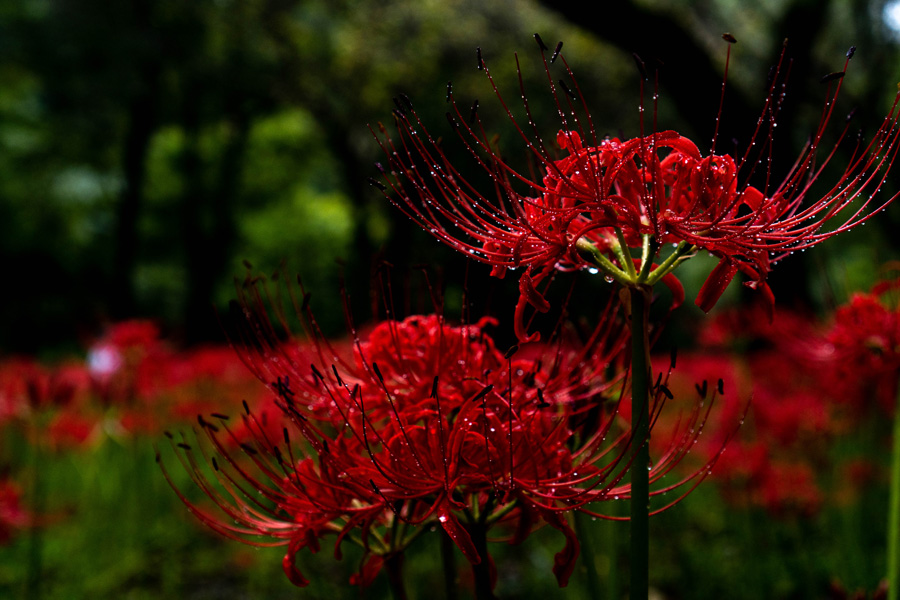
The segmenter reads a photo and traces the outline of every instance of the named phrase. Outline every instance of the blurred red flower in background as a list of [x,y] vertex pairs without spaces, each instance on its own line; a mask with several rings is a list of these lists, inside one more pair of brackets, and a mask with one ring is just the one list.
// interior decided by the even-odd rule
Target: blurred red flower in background
[[21,492],[18,486],[4,475],[0,475],[0,544],[4,544],[10,541],[17,531],[21,530],[31,525],[32,516],[24,507],[21,502]]
[[881,281],[868,293],[854,293],[849,302],[835,310],[833,324],[825,336],[825,343],[818,357],[823,363],[823,372],[835,393],[837,400],[864,408],[872,403],[867,399],[873,396],[887,414],[894,414],[898,385],[900,381],[900,304],[897,297],[900,279]]

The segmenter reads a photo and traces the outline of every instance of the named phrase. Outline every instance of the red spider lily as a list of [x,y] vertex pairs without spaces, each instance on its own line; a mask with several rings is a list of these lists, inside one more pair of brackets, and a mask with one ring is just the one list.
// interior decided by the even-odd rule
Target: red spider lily
[[[297,586],[307,583],[295,566],[294,555],[304,547],[318,552],[323,535],[336,534],[335,552],[339,557],[342,540],[353,539],[363,545],[366,557],[356,583],[368,583],[384,563],[400,555],[413,539],[429,526],[439,524],[472,564],[486,572],[490,558],[482,550],[488,528],[504,526],[513,529],[512,541],[522,541],[534,527],[545,523],[565,534],[566,546],[556,557],[554,571],[561,586],[567,583],[580,547],[564,513],[577,509],[596,514],[602,501],[629,497],[629,485],[621,483],[629,464],[631,437],[626,418],[617,414],[625,378],[604,372],[619,373],[624,335],[612,321],[613,305],[585,344],[558,333],[552,342],[527,344],[501,353],[485,330],[492,320],[454,327],[435,314],[381,322],[363,339],[357,333],[344,353],[322,339],[305,302],[301,307],[310,340],[289,344],[267,318],[260,284],[243,289],[240,332],[258,335],[238,349],[249,365],[278,395],[278,406],[291,423],[276,437],[248,408],[242,420],[250,441],[242,441],[221,414],[198,419],[213,451],[203,453],[214,467],[215,479],[201,467],[189,443],[173,444],[193,480],[224,511],[224,518],[195,505],[179,492],[182,499],[203,522],[226,536],[256,545],[286,545],[285,572]],[[684,486],[692,489],[708,472],[713,459],[692,475],[671,483],[664,479],[692,446],[708,413],[696,407],[670,434],[671,443],[662,450],[650,473],[659,494]],[[669,392],[662,380],[654,389],[652,419],[656,420]]]
[[[751,143],[743,155],[716,154],[715,141],[705,156],[692,141],[674,131],[657,131],[628,140],[599,138],[573,75],[557,48],[548,61],[544,44],[536,36],[562,128],[554,139],[567,157],[548,147],[534,123],[520,73],[520,85],[527,125],[519,122],[502,97],[478,49],[478,63],[539,172],[537,176],[520,172],[505,162],[496,146],[490,141],[475,106],[468,116],[449,93],[451,127],[478,164],[490,175],[497,198],[492,200],[461,176],[404,95],[394,115],[400,139],[395,142],[382,125],[378,140],[387,156],[387,169],[379,165],[385,184],[373,181],[400,209],[439,240],[494,268],[492,274],[502,277],[506,269],[526,268],[521,280],[523,298],[542,311],[542,299],[533,292],[535,283],[554,270],[597,269],[624,285],[652,284],[663,279],[672,287],[671,270],[701,248],[721,259],[698,294],[696,303],[708,312],[739,270],[748,275],[750,287],[761,287],[769,300],[772,294],[764,280],[773,264],[795,251],[805,249],[862,223],[896,197],[875,203],[874,197],[885,180],[898,151],[898,96],[869,145],[857,144],[843,172],[826,193],[814,196],[813,186],[822,176],[847,133],[846,126],[834,148],[820,148],[840,90],[843,71],[826,77],[830,86],[818,127],[785,178],[777,184],[767,169],[761,189],[747,184],[757,165],[769,164],[786,68],[779,61]],[[667,243],[678,247],[655,265],[652,260]],[[555,85],[552,64],[562,61],[563,78]],[[642,248],[638,269],[633,268],[630,248]]]
[[0,422],[3,416],[23,415],[29,412],[63,408],[83,402],[90,386],[90,376],[81,365],[69,363],[50,368],[28,358],[18,357],[5,360],[0,367]]
[[33,517],[21,503],[21,492],[18,486],[4,475],[0,475],[0,545],[9,542],[16,532],[31,525]]
[[[676,394],[697,379],[724,375],[730,387],[742,390],[737,396],[752,397],[750,420],[717,465],[716,480],[728,500],[739,505],[760,505],[776,515],[811,516],[819,510],[825,497],[818,478],[825,464],[832,464],[828,449],[836,438],[847,430],[848,423],[841,408],[846,405],[845,391],[861,379],[829,360],[834,353],[821,326],[806,315],[779,310],[772,323],[763,317],[761,306],[756,309],[727,312],[719,315],[701,338],[710,347],[682,359],[678,375],[673,379],[672,388]],[[741,410],[733,395],[726,395],[721,416]],[[708,442],[695,449],[702,455],[717,451],[717,446],[708,447]],[[852,486],[842,479],[842,491],[850,492],[862,481],[858,478]],[[686,373],[688,381],[680,381]]]
[[65,363],[50,367],[29,359],[15,358],[4,362],[0,368],[0,423],[7,419],[17,419],[33,443],[39,443],[51,449],[82,447],[96,430],[96,420],[84,414],[85,407],[89,406],[91,381],[90,375],[85,367],[78,363]]
[[155,390],[142,376],[142,367],[156,363],[167,354],[165,345],[161,339],[159,330],[152,322],[140,320],[132,320],[111,325],[105,335],[89,348],[87,359],[88,369],[93,379],[96,392],[105,404],[120,406],[130,404],[146,390],[150,396]]
[[825,336],[824,348],[818,357],[822,362],[823,370],[837,398],[855,403],[861,408],[865,403],[861,401],[873,393],[887,413],[893,413],[900,379],[900,307],[897,303],[896,291],[900,285],[900,279],[878,283],[869,294],[855,293],[849,303],[838,308],[834,316],[834,323]]
[[136,320],[113,324],[103,337],[89,348],[86,365],[95,395],[116,420],[114,431],[121,433],[159,432],[174,421],[190,421],[200,412],[212,410],[226,402],[238,407],[243,398],[255,407],[262,395],[256,380],[245,368],[240,358],[229,347],[201,347],[188,350],[178,350],[160,336],[158,328],[152,322]]

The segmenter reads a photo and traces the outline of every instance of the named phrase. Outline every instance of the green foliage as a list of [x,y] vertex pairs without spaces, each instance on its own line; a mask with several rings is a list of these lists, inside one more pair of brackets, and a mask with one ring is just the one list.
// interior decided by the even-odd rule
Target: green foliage
[[[313,582],[301,591],[289,584],[280,567],[283,548],[253,549],[215,535],[194,520],[164,481],[153,457],[155,440],[108,438],[92,448],[37,455],[9,428],[5,429],[5,450],[16,450],[16,471],[33,464],[40,481],[46,509],[45,525],[36,533],[41,550],[41,597],[46,599],[131,598],[299,598],[319,599],[355,597],[358,591],[346,582],[357,567],[360,553],[351,542],[343,544],[344,560],[335,561],[328,537],[319,554],[300,553],[300,566]],[[883,529],[872,516],[882,514],[886,496],[883,484],[849,496],[839,478],[827,489],[833,498],[818,516],[784,515],[780,518],[757,508],[738,508],[725,503],[716,490],[715,477],[674,508],[651,520],[653,585],[668,598],[729,598],[734,600],[824,598],[831,579],[839,580],[847,589],[875,589],[883,570]],[[493,545],[498,573],[498,594],[505,598],[588,598],[586,572],[580,563],[568,588],[560,590],[551,574],[553,555],[563,544],[558,532],[545,527],[517,546]],[[602,590],[617,598],[627,584],[621,578],[627,545],[627,523],[599,521],[587,521]],[[439,536],[428,533],[417,540],[408,552],[406,572],[411,599],[441,598]],[[24,531],[9,545],[0,547],[0,596],[26,599],[25,584],[33,564],[28,557],[36,538]],[[161,455],[178,486],[196,501],[204,498],[164,446]],[[864,444],[855,451],[873,451],[862,435],[847,439],[834,452],[836,457],[853,454],[846,444]],[[389,598],[386,577],[382,574],[364,596],[368,598]],[[455,557],[463,580],[467,568],[463,556]],[[870,431],[867,440],[884,434]]]

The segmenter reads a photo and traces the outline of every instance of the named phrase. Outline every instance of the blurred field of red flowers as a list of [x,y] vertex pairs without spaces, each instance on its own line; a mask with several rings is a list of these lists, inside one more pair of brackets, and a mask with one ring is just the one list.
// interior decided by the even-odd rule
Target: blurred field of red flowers
[[[497,438],[471,439],[470,466],[450,466],[438,443],[397,425],[393,405],[366,407],[365,426],[345,409],[342,416],[323,405],[310,406],[306,414],[341,419],[358,434],[384,420],[394,431],[391,446],[414,438],[419,449],[390,451],[389,462],[339,462],[349,437],[330,440],[332,467],[347,479],[319,483],[334,492],[285,490],[297,502],[307,494],[323,525],[348,509],[334,493],[362,495],[386,508],[391,497],[407,501],[453,480],[462,492],[452,503],[485,485],[506,494],[532,494],[535,513],[549,519],[554,502],[528,465],[532,450],[508,438],[527,457],[503,457],[508,434],[502,399],[483,390],[504,384],[507,360],[486,335],[495,325],[489,319],[463,329],[439,324],[434,316],[382,323],[360,341],[314,338],[287,345],[276,336],[268,347],[236,353],[230,346],[179,349],[151,321],[127,321],[110,325],[83,353],[51,364],[24,357],[7,357],[0,368],[0,588],[14,593],[43,589],[51,598],[65,590],[70,569],[92,567],[106,575],[82,580],[80,594],[113,593],[133,586],[137,577],[146,597],[170,592],[192,596],[184,580],[147,579],[148,564],[170,569],[188,552],[191,562],[179,566],[215,586],[290,596],[288,579],[276,572],[282,560],[222,543],[180,508],[148,450],[160,446],[169,480],[195,512],[228,537],[253,531],[279,538],[280,519],[292,517],[274,512],[267,526],[243,503],[257,501],[198,489],[190,479],[215,489],[213,471],[190,458],[190,471],[181,470],[162,440],[173,438],[173,449],[189,453],[209,434],[222,463],[233,471],[223,482],[240,487],[240,480],[261,489],[271,484],[250,477],[257,452],[270,452],[288,424],[284,403],[318,396],[319,375],[292,372],[288,353],[283,363],[271,362],[272,352],[305,352],[308,356],[344,356],[336,374],[365,386],[426,390],[409,396],[444,401],[439,418],[453,440],[451,415],[461,410],[478,420],[496,411]],[[773,322],[752,311],[721,312],[697,337],[697,346],[678,354],[666,390],[674,397],[654,425],[651,456],[660,456],[692,403],[686,398],[705,398],[714,405],[707,419],[690,425],[702,429],[691,439],[677,479],[721,453],[723,438],[743,419],[743,425],[713,467],[707,485],[653,523],[661,539],[667,529],[687,530],[687,537],[704,546],[687,551],[679,542],[654,549],[662,587],[677,589],[705,553],[715,553],[722,577],[702,579],[709,590],[734,583],[727,565],[743,561],[748,590],[773,590],[773,583],[875,589],[883,564],[845,559],[845,547],[878,557],[884,524],[872,516],[883,512],[891,403],[884,400],[896,396],[900,330],[896,279],[856,295],[823,319],[780,310]],[[386,588],[379,558],[377,564],[345,542],[342,562],[291,544],[291,569],[300,578],[300,565],[314,595],[355,581],[372,594]],[[515,419],[530,423],[527,409],[536,377],[550,396],[550,387],[564,385],[576,414],[580,399],[599,393],[617,397],[615,377],[604,391],[573,387],[572,368],[586,357],[611,361],[620,342],[604,337],[607,354],[561,346],[556,352],[562,363],[536,372],[525,347],[514,369],[525,378]],[[559,542],[547,530],[517,541],[530,549],[525,559],[515,545],[491,544],[502,590],[519,589],[503,573],[526,577],[529,561],[551,561]],[[411,578],[424,586],[433,560],[436,533],[425,531],[405,554]],[[612,581],[622,546],[612,541],[591,551]],[[497,451],[495,481],[472,479],[472,473],[486,470],[477,461],[479,443]],[[416,382],[416,362],[447,361],[446,379]],[[324,434],[307,429],[285,448],[301,457]],[[310,482],[326,475],[310,458],[295,466]],[[587,521],[599,534],[622,535],[621,524]],[[565,566],[575,594],[585,583],[575,563]],[[462,525],[445,525],[465,553]],[[316,526],[316,536],[344,536],[340,528]],[[354,390],[346,400],[379,397],[372,390]],[[654,359],[655,371],[669,370],[669,355]],[[428,461],[434,476],[414,475]],[[104,548],[90,555],[73,551],[78,547]],[[408,472],[415,488],[397,487]],[[543,452],[557,453],[545,436]],[[520,461],[521,474],[503,466]]]

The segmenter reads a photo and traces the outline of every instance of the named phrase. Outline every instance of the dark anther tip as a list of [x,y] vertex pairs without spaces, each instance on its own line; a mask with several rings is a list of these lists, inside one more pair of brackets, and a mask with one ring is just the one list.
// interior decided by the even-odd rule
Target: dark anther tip
[[482,399],[490,393],[493,389],[493,385],[489,384],[484,387],[481,391],[472,398],[472,401],[475,402]]
[[242,263],[247,270],[251,270],[253,269],[252,262],[251,264],[249,260],[243,258]]
[[644,62],[637,53],[633,53],[632,55],[636,65],[638,69],[642,79],[647,80],[648,78],[647,72],[646,70],[646,66]]
[[540,36],[538,33],[534,33],[534,38],[537,43],[542,51],[549,51],[549,48],[545,45]]
[[848,50],[846,54],[846,58],[851,60],[854,55],[856,50],[856,46],[851,46]]
[[504,357],[505,359],[509,359],[518,351],[519,347],[517,344],[515,344],[512,346],[505,352]]
[[197,417],[198,424],[203,428],[208,429],[216,434],[219,430],[216,426],[206,421],[202,416],[198,414]]
[[702,384],[695,384],[696,391],[701,398],[706,398],[708,389],[708,384],[707,380],[703,380]]
[[386,187],[381,183],[373,178],[369,177],[368,179],[367,177],[367,182],[374,187],[378,188],[382,192],[386,191]]
[[736,38],[730,33],[727,32],[722,34],[722,39],[728,43],[731,44],[736,44],[737,42]]
[[477,47],[476,49],[477,61],[477,69],[481,70],[484,68],[484,64],[481,47]]
[[550,62],[551,64],[555,62],[559,55],[563,46],[563,41],[559,41],[551,57]]
[[568,87],[564,80],[559,80],[558,82],[559,86],[563,89],[566,94],[573,99],[577,99],[577,97],[575,93]]
[[377,363],[373,361],[372,366],[376,376],[382,384],[383,386],[384,384],[384,380]]
[[258,452],[252,447],[245,443],[240,443],[239,445],[244,452],[249,455],[253,456],[258,454]]
[[845,74],[844,72],[835,72],[827,74],[820,79],[820,83],[824,83],[843,78]]

